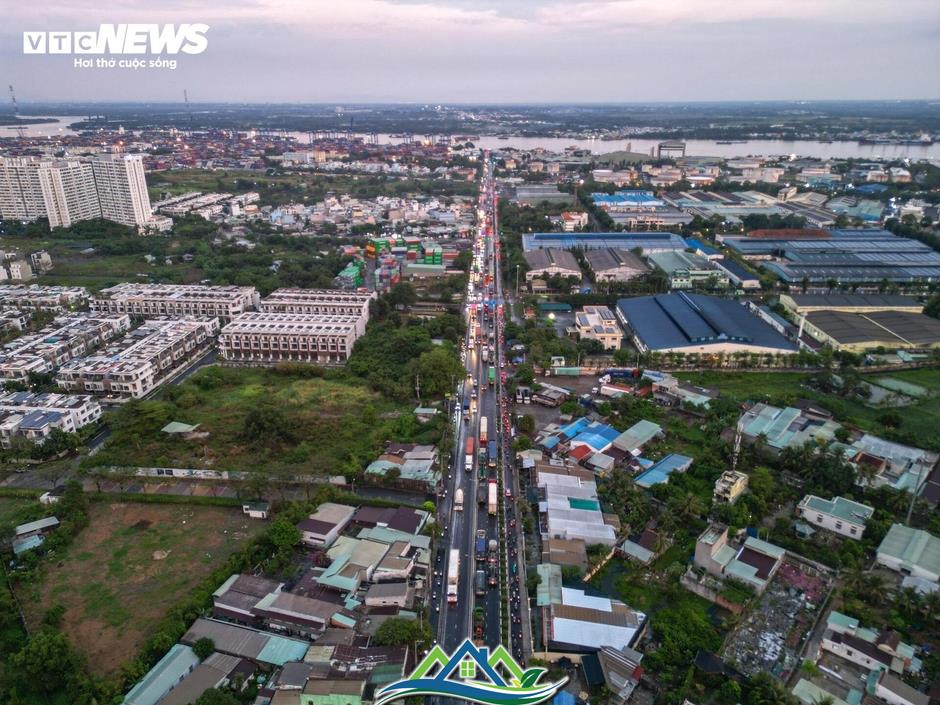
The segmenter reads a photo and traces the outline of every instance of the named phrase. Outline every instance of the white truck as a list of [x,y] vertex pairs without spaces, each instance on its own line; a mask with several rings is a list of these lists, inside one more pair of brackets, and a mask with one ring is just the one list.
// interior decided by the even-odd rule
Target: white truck
[[487,362],[488,360],[488,349],[487,347],[483,347],[481,353],[483,362]]
[[454,511],[463,511],[463,505],[464,493],[462,488],[458,488],[455,493],[454,506]]
[[460,564],[460,549],[451,549],[448,565],[447,584],[447,602],[450,604],[456,604],[458,595],[458,587]]
[[498,490],[496,481],[492,480],[488,482],[488,514],[493,515],[497,514],[498,502]]

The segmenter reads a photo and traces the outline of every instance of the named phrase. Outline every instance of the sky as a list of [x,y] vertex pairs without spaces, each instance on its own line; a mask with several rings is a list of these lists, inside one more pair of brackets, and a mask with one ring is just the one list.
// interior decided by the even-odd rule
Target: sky
[[[19,101],[180,101],[185,87],[192,102],[603,102],[940,98],[940,3],[936,0],[485,0],[103,0],[0,0],[0,80],[15,85]],[[199,56],[179,55],[177,69],[75,68],[72,55],[23,55],[23,31],[95,30],[100,23],[206,23],[208,48]]]

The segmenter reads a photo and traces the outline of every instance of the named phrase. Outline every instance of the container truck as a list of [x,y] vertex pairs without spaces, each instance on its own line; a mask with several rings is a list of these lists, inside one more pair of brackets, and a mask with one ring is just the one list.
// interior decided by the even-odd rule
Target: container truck
[[495,369],[492,365],[488,369],[488,382],[490,387],[494,386],[495,380]]
[[488,420],[486,416],[481,416],[480,421],[480,427],[479,438],[481,447],[487,446],[488,438]]
[[488,514],[493,515],[497,514],[498,491],[496,480],[491,480],[488,484]]
[[473,467],[474,449],[473,437],[468,437],[466,441],[465,460],[465,472],[471,472]]
[[448,565],[447,586],[447,602],[450,604],[456,604],[457,600],[460,564],[460,549],[451,549]]
[[487,466],[495,469],[496,465],[497,445],[495,440],[489,440],[487,447]]
[[477,561],[481,561],[485,560],[486,556],[487,540],[486,542],[485,531],[481,529],[476,532],[475,549],[475,558]]
[[485,484],[479,484],[477,492],[477,502],[479,506],[485,505],[487,501],[487,492]]
[[455,493],[454,506],[454,511],[463,511],[463,504],[464,494],[462,488],[458,488]]

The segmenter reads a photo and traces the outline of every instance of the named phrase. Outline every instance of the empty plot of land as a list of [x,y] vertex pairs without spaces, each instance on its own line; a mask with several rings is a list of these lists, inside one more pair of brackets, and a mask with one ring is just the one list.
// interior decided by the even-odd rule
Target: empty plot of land
[[90,524],[77,537],[62,560],[48,565],[47,571],[35,595],[20,595],[32,624],[37,625],[48,608],[60,604],[66,607],[62,628],[75,646],[87,657],[91,670],[99,675],[113,672],[136,653],[171,607],[187,597],[190,591],[264,526],[262,522],[250,520],[237,509],[124,503],[93,503],[89,509]]

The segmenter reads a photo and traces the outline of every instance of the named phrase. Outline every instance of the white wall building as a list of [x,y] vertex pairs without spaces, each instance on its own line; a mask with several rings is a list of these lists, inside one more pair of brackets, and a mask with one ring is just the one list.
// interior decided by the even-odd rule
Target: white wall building
[[797,507],[797,514],[810,524],[838,534],[844,537],[860,540],[864,533],[866,521],[874,514],[874,508],[853,501],[842,497],[838,497],[828,500],[812,495],[807,495],[802,499]]

